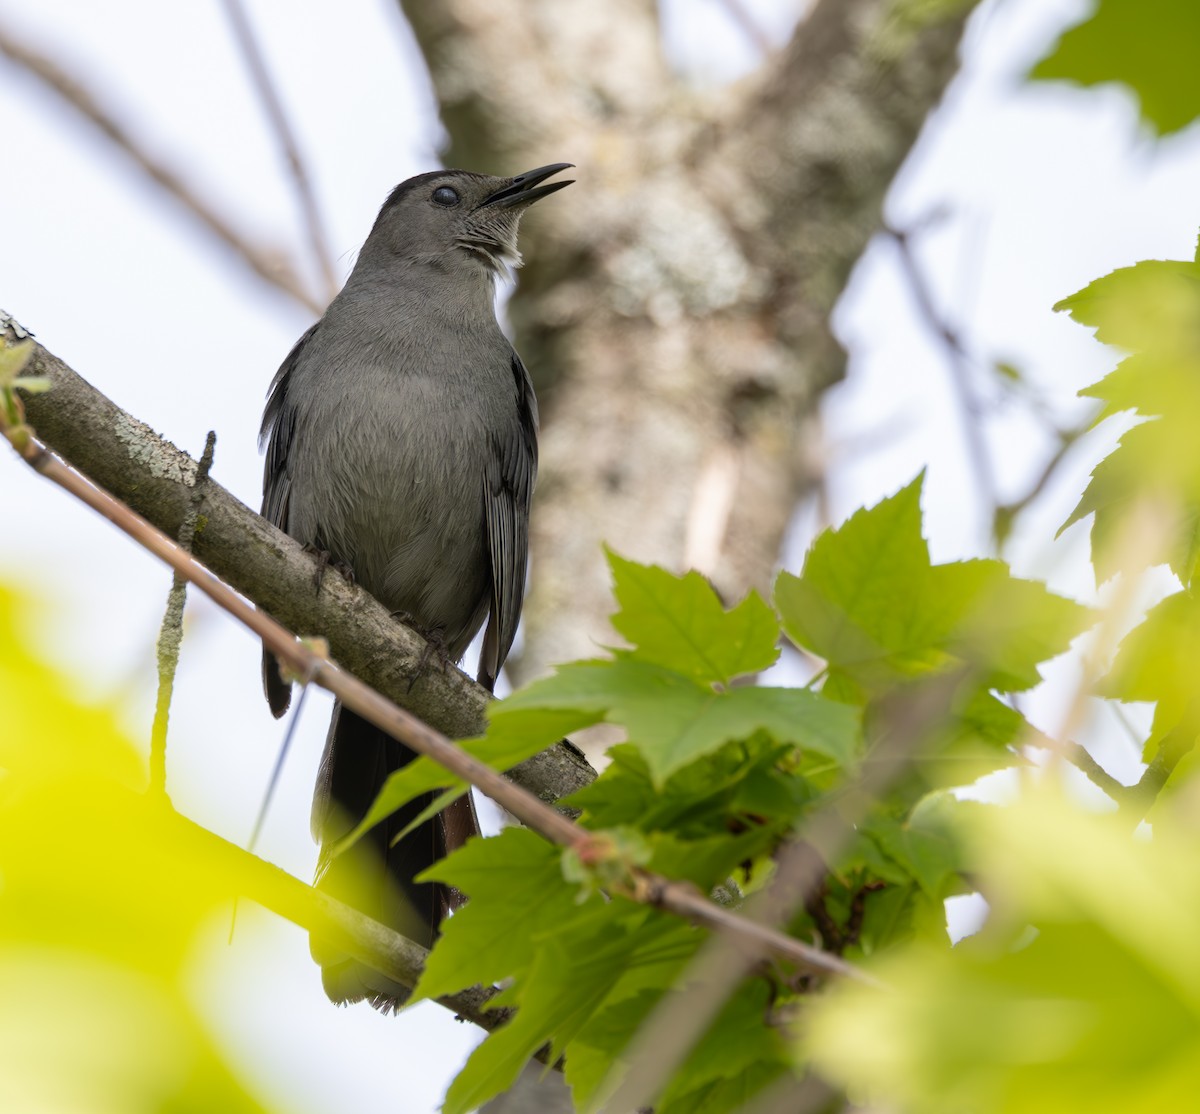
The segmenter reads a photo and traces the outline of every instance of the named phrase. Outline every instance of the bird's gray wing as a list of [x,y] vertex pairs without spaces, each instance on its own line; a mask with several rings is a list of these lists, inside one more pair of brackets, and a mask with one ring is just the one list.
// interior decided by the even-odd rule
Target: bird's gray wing
[[510,362],[516,390],[517,421],[491,434],[491,446],[484,482],[484,500],[486,532],[491,568],[491,606],[480,663],[479,682],[491,689],[512,645],[521,612],[527,566],[529,513],[537,466],[537,405],[529,375],[518,355],[514,351]]
[[[290,456],[296,423],[296,412],[288,393],[291,376],[305,346],[316,332],[319,323],[309,328],[300,338],[282,363],[271,384],[260,433],[260,448],[265,448],[262,515],[275,526],[287,532],[289,528],[289,503],[291,480],[291,465]],[[283,679],[273,656],[263,650],[263,676],[264,690],[273,713],[277,718],[286,710],[290,701],[290,684]]]
[[296,413],[288,394],[291,376],[305,346],[318,329],[318,323],[310,327],[295,344],[279,368],[270,387],[259,438],[260,449],[265,449],[262,515],[274,525],[286,532],[288,528],[288,510],[291,470],[289,457],[295,428]]

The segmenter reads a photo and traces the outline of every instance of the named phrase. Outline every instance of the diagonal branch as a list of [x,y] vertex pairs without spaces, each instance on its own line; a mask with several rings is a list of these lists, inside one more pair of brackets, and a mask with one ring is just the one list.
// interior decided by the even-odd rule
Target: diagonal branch
[[[281,533],[210,478],[202,488],[202,527],[196,535],[192,552],[219,576],[292,629],[324,636],[339,663],[451,737],[467,737],[483,732],[489,693],[458,669],[442,670],[430,659],[423,638],[399,622],[368,593],[336,576],[324,577],[319,592],[313,588],[313,561],[293,539]],[[176,537],[192,507],[196,462],[116,405],[41,346],[31,360],[31,372],[48,378],[53,390],[25,400],[27,415],[47,444],[92,481],[110,491],[168,535]],[[589,784],[596,774],[574,748],[561,744],[520,765],[511,775],[543,800],[555,800]]]
[[199,222],[261,278],[316,314],[322,313],[323,305],[306,290],[283,251],[254,243],[191,186],[184,175],[159,158],[119,120],[115,111],[90,89],[51,60],[0,26],[0,53],[32,76],[101,132],[149,178],[193,215]]

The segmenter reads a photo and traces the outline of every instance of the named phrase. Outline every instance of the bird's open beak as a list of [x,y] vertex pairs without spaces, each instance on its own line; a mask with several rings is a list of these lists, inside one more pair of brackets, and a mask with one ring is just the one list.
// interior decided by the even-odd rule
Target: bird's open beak
[[487,197],[481,206],[494,206],[507,209],[522,208],[548,195],[573,183],[573,180],[560,181],[546,185],[538,186],[544,180],[575,164],[559,163],[545,166],[524,173],[509,179],[506,185]]

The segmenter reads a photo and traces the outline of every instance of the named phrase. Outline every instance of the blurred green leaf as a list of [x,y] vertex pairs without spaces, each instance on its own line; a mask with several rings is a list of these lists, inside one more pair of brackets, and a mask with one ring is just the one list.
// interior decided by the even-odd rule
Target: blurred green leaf
[[1066,80],[1086,86],[1119,81],[1137,97],[1143,121],[1160,137],[1184,128],[1200,114],[1200,73],[1195,64],[1195,44],[1200,41],[1200,8],[1190,0],[1100,0],[1091,18],[1064,33],[1054,49],[1033,67],[1031,78],[1042,80]]
[[1101,688],[1103,695],[1126,702],[1155,702],[1156,708],[1152,728],[1143,757],[1149,762],[1162,742],[1172,732],[1181,732],[1194,741],[1200,731],[1200,694],[1197,687],[1197,664],[1200,660],[1200,603],[1189,589],[1167,597],[1149,611],[1143,621],[1124,638]]
[[[1068,313],[1078,324],[1093,328],[1100,342],[1132,351],[1153,351],[1178,357],[1196,358],[1200,343],[1200,263],[1193,261],[1149,260],[1111,272],[1055,304],[1054,311]],[[1107,396],[1092,389],[1087,393],[1102,398]]]
[[0,903],[0,1109],[7,1111],[80,1111],[119,1114],[134,1110],[258,1112],[263,1109],[224,1060],[193,1003],[197,941],[212,919],[245,885],[240,876],[209,858],[203,846],[187,838],[165,800],[146,797],[144,762],[120,728],[114,708],[85,704],[75,695],[83,685],[36,658],[26,647],[34,610],[13,590],[0,586]]
[[33,341],[28,339],[11,342],[0,337],[0,390],[9,389],[17,385],[24,370],[36,351],[36,346]]
[[1196,828],[1190,807],[1159,817],[1152,839],[1136,839],[1120,815],[1089,813],[1049,790],[1039,791],[1012,808],[978,807],[963,815],[966,843],[993,911],[984,932],[951,950],[924,940],[893,953],[874,968],[888,990],[842,984],[817,1003],[805,1023],[804,1043],[823,1072],[847,1085],[853,1094],[885,1094],[903,1109],[929,1112],[969,1109],[985,1114],[1094,1114],[1191,1108],[1200,1078],[1200,952],[1193,929],[1200,914],[1200,876],[1194,869]]

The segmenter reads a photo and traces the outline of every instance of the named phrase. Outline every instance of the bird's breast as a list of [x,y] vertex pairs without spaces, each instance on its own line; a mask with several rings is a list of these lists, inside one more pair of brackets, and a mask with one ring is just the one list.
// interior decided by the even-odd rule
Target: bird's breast
[[406,615],[428,630],[441,629],[452,644],[481,621],[480,600],[486,595],[489,576],[482,501],[489,440],[489,415],[478,393],[460,378],[366,374],[344,385],[340,399],[329,398],[297,433],[298,458],[293,483],[293,510],[300,533],[351,566],[358,581],[391,610]]

